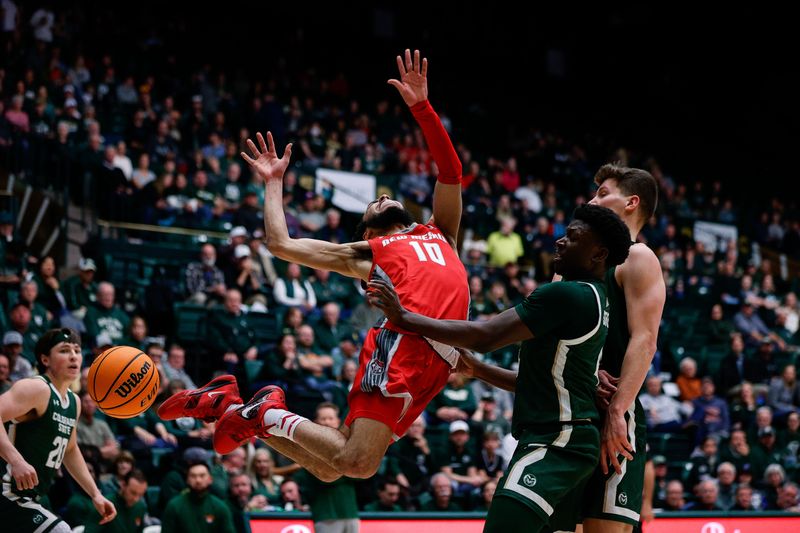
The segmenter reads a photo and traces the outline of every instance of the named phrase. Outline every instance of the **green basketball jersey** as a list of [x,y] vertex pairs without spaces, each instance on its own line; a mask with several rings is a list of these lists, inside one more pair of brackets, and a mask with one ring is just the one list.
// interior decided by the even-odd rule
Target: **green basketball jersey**
[[533,334],[535,338],[523,342],[519,351],[519,369],[517,379],[512,432],[518,439],[522,430],[526,428],[577,421],[596,421],[599,417],[595,402],[598,364],[608,329],[608,306],[605,285],[601,280],[588,279],[579,281],[564,281],[547,284],[536,290],[515,308],[521,319]]
[[50,386],[50,397],[46,412],[38,419],[19,423],[12,421],[8,430],[11,441],[24,458],[37,471],[38,483],[34,489],[22,491],[17,489],[8,464],[0,457],[0,472],[2,472],[3,493],[10,491],[19,496],[25,496],[33,498],[46,495],[62,462],[70,438],[76,427],[78,410],[78,397],[69,390],[65,398],[61,398],[57,390],[47,376],[38,376],[32,379],[42,379]]
[[616,266],[606,271],[606,283],[608,299],[610,306],[610,318],[608,326],[608,332],[602,356],[600,368],[607,371],[613,376],[620,376],[623,361],[630,338],[630,333],[628,329],[628,320],[626,302],[624,291],[618,284],[615,277]]

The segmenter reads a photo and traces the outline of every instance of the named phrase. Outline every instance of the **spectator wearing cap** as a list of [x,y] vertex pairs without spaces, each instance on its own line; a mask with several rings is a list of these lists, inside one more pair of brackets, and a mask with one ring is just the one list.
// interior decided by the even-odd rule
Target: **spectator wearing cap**
[[218,255],[217,266],[225,273],[234,268],[235,260],[234,254],[236,247],[247,243],[248,237],[248,232],[246,228],[242,226],[235,226],[230,230],[227,244],[218,251]]
[[460,497],[466,497],[482,484],[484,480],[479,473],[477,457],[472,449],[468,446],[470,437],[470,428],[465,420],[455,420],[449,424],[449,440],[447,448],[440,451],[437,463],[441,472],[446,475],[453,485],[455,496]]
[[189,467],[186,474],[186,483],[188,490],[176,496],[168,502],[162,517],[162,530],[166,533],[194,533],[207,532],[234,533],[234,525],[230,509],[224,501],[209,491],[213,481],[209,465],[203,461]]
[[9,367],[9,380],[13,382],[33,376],[32,365],[23,355],[23,346],[24,340],[22,335],[16,331],[7,331],[3,336],[2,354],[7,358]]
[[234,261],[233,268],[226,273],[226,283],[229,288],[238,289],[242,296],[242,299],[246,305],[250,306],[253,311],[266,312],[267,308],[267,301],[264,293],[265,289],[264,280],[261,274],[261,270],[258,265],[251,258],[252,253],[248,244],[239,244],[234,251]]
[[782,451],[777,445],[777,435],[775,429],[771,426],[767,426],[759,429],[758,434],[758,442],[753,446],[751,456],[751,462],[753,469],[753,474],[756,479],[766,476],[766,471],[768,466],[774,464],[780,464],[783,460]]
[[787,364],[783,369],[780,376],[773,377],[769,386],[769,404],[773,408],[775,420],[782,421],[790,413],[797,412],[800,405],[800,385],[797,380],[796,372],[796,368],[794,364]]
[[95,262],[92,258],[81,258],[78,264],[78,273],[64,281],[62,284],[62,291],[64,295],[68,309],[73,312],[77,311],[81,317],[85,314],[89,307],[93,306],[96,302],[97,283],[94,278],[95,278],[97,268]]
[[226,290],[224,309],[212,311],[208,326],[208,339],[211,347],[223,360],[231,368],[241,361],[255,359],[258,353],[255,343],[255,333],[248,323],[246,315],[242,312],[242,295],[236,288]]
[[290,263],[287,268],[285,277],[279,277],[276,281],[273,290],[273,295],[277,304],[286,307],[299,307],[306,314],[310,312],[316,307],[317,301],[316,296],[310,281],[307,279],[301,279],[301,270],[299,265],[295,263]]
[[219,303],[224,299],[226,287],[224,273],[216,266],[217,256],[215,247],[211,244],[206,243],[201,246],[200,253],[200,261],[193,262],[188,265],[185,276],[185,283],[188,296],[187,302],[201,305]]
[[705,438],[710,436],[719,439],[728,437],[730,428],[730,420],[727,403],[715,395],[715,386],[713,380],[709,377],[704,377],[702,381],[701,390],[702,395],[693,402],[694,411],[689,421],[697,428],[696,443],[701,443]]
[[128,316],[115,302],[115,287],[110,283],[101,281],[98,285],[96,303],[88,309],[84,319],[84,323],[90,342],[97,343],[98,336],[103,332],[109,336],[114,345],[123,339],[131,321]]

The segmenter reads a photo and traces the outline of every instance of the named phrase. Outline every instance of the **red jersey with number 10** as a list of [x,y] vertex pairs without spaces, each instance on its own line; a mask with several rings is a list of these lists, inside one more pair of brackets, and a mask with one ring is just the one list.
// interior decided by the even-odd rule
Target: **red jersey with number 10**
[[[466,320],[468,315],[469,293],[466,271],[456,252],[450,245],[440,229],[433,225],[415,224],[404,231],[387,236],[378,237],[368,240],[373,256],[373,265],[369,279],[379,279],[389,282],[394,288],[403,307],[410,311],[432,318],[441,319]],[[402,333],[410,333],[387,322],[384,327]]]

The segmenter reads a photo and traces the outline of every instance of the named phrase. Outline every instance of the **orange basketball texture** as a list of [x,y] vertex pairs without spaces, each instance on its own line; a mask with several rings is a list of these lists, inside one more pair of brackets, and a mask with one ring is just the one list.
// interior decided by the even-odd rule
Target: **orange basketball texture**
[[137,348],[126,346],[118,346],[109,349],[99,355],[91,365],[87,379],[88,392],[102,411],[109,416],[122,419],[134,417],[147,410],[152,404],[160,390],[160,378],[159,373],[150,357]]

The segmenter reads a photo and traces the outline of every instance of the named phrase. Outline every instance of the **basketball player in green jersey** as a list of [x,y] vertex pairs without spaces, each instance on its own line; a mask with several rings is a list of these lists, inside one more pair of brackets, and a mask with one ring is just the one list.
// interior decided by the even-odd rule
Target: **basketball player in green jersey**
[[576,517],[579,513],[584,486],[597,465],[600,452],[599,415],[595,402],[599,359],[606,337],[609,316],[605,284],[605,271],[625,261],[630,245],[629,230],[612,210],[587,204],[577,209],[564,237],[557,241],[553,267],[566,281],[544,285],[535,291],[520,304],[485,322],[435,320],[404,310],[392,288],[380,281],[370,281],[368,291],[368,301],[385,312],[388,319],[400,327],[450,345],[486,352],[521,341],[518,372],[482,365],[473,365],[474,376],[516,393],[512,429],[519,443],[490,507],[484,531],[493,532],[525,531],[534,533],[561,523],[560,517]]
[[103,496],[92,478],[77,444],[75,426],[80,413],[80,400],[68,387],[80,377],[82,356],[79,336],[72,330],[64,328],[47,331],[37,342],[36,353],[39,376],[18,381],[5,393],[0,396],[0,475],[3,479],[0,494],[0,528],[4,531],[46,533],[67,533],[72,530],[62,519],[40,504],[39,500],[47,494],[62,463],[78,484],[86,491],[102,518],[100,523],[107,523],[117,515],[112,503]]
[[[659,326],[666,296],[666,290],[659,261],[653,251],[643,243],[632,244],[627,261],[607,271],[606,282],[611,311],[608,334],[601,359],[599,397],[606,406],[601,439],[601,464],[588,482],[584,497],[583,533],[629,533],[640,520],[646,458],[646,421],[644,411],[637,398],[654,356]],[[609,208],[622,218],[630,232],[630,238],[634,243],[642,228],[653,215],[657,206],[658,185],[652,175],[644,170],[608,164],[600,168],[594,178],[598,187],[595,196],[589,203]],[[609,463],[614,467],[609,472]]]

